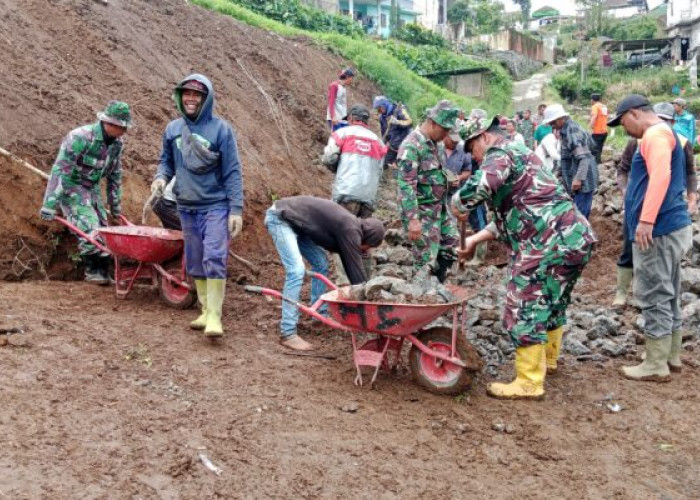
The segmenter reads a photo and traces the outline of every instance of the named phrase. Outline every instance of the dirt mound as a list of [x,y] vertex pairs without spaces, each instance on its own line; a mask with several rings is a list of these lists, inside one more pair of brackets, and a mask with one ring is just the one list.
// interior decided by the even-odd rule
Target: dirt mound
[[[262,212],[274,197],[303,193],[327,195],[332,178],[317,162],[327,135],[325,120],[325,87],[348,62],[314,46],[311,41],[301,38],[289,40],[178,0],[111,2],[107,7],[93,0],[23,1],[0,0],[0,36],[5,50],[0,62],[0,89],[4,95],[0,113],[0,144],[48,172],[63,136],[74,127],[90,122],[109,99],[123,99],[132,105],[136,126],[125,140],[125,208],[127,216],[138,220],[157,163],[164,126],[177,115],[170,96],[173,87],[184,75],[197,71],[212,79],[217,97],[215,112],[231,122],[236,130],[244,168],[246,199],[245,230],[236,246],[239,252],[260,257],[266,255],[257,248],[270,245],[262,224]],[[59,232],[56,225],[42,223],[37,215],[46,181],[4,161],[0,165],[0,278],[16,278],[10,266],[25,241],[31,243],[34,252],[43,258],[54,253],[50,232]],[[376,89],[362,78],[350,92],[349,100],[370,103]],[[277,125],[266,95],[274,101],[282,120]]]

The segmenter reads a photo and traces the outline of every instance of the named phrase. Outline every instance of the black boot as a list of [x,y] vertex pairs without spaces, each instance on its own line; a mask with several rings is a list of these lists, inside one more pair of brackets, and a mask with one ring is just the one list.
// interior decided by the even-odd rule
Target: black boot
[[85,281],[99,285],[106,285],[109,283],[106,271],[101,257],[93,255],[85,256],[82,258],[86,264],[85,277]]
[[451,268],[455,260],[451,258],[447,258],[443,255],[439,255],[436,260],[437,268],[435,269],[434,274],[438,279],[440,283],[444,283],[447,277],[447,273]]

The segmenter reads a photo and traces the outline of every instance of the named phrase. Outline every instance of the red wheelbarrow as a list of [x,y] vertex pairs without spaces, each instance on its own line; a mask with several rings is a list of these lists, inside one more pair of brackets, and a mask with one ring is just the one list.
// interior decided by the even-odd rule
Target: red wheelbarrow
[[[307,271],[307,275],[324,282],[331,291],[323,295],[310,307],[283,296],[279,291],[256,286],[245,286],[247,291],[274,297],[293,304],[302,312],[335,329],[351,333],[354,362],[357,374],[355,380],[355,385],[363,385],[362,366],[374,368],[370,383],[370,388],[374,383],[381,368],[393,372],[401,362],[402,347],[406,340],[412,344],[409,354],[409,368],[415,381],[432,393],[454,395],[462,393],[471,383],[474,375],[482,369],[482,362],[476,351],[466,339],[466,302],[476,294],[456,286],[448,287],[456,298],[455,302],[433,305],[408,304],[349,301],[343,298],[343,289],[340,289],[323,275]],[[452,328],[439,327],[424,329],[429,323],[451,311],[453,321]],[[377,334],[377,336],[358,347],[357,333]],[[318,312],[324,304],[328,307],[329,318]]]
[[[87,234],[65,219],[58,216],[54,218],[70,230],[114,258],[114,275],[117,299],[126,299],[137,280],[149,282],[154,287],[158,288],[160,295],[169,306],[180,309],[190,308],[196,302],[196,293],[192,284],[188,281],[185,270],[184,243],[181,231],[169,230],[157,227],[132,225],[125,217],[120,216],[120,220],[125,225],[101,227],[96,230],[102,237],[104,244],[92,236]],[[124,265],[124,260],[138,262],[134,265]]]

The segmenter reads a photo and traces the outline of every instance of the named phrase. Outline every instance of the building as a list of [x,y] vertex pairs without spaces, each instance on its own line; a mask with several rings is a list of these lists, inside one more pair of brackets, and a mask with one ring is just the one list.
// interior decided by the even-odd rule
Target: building
[[700,0],[668,0],[668,5],[666,15],[667,23],[666,28],[668,36],[672,41],[672,49],[671,51],[672,59],[676,61],[687,61],[700,54]]
[[548,6],[543,6],[543,7],[532,12],[529,26],[530,30],[537,31],[544,26],[555,24],[561,25],[570,23],[574,20],[573,16],[563,15],[555,8]]
[[[624,19],[639,15],[645,15],[649,10],[647,0],[604,0],[602,6],[604,13],[617,19]],[[577,10],[577,15],[580,17],[585,17],[588,7]]]
[[[376,34],[385,38],[389,37],[391,33],[391,26],[389,21],[392,9],[392,0],[339,0],[337,3],[339,13],[349,16],[352,11],[352,17],[363,26],[368,34]],[[395,0],[399,13],[398,27],[408,23],[416,23],[421,12],[416,9],[414,5],[414,0]]]

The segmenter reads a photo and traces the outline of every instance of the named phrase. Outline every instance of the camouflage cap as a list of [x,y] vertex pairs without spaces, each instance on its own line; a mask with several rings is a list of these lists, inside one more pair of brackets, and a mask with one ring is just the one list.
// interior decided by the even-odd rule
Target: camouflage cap
[[462,135],[465,143],[477,137],[482,134],[487,130],[495,123],[499,123],[499,118],[497,117],[489,118],[485,116],[481,117],[469,118],[465,123]]
[[463,120],[457,120],[454,127],[450,130],[449,137],[455,142],[459,142],[466,137],[466,125],[467,121]]
[[130,128],[132,125],[132,120],[130,108],[127,103],[120,101],[112,100],[107,105],[103,111],[97,114],[98,119],[103,122],[126,128]]
[[488,113],[484,110],[479,108],[473,108],[470,113],[469,118],[486,118]]
[[428,110],[427,117],[441,127],[449,130],[455,126],[455,122],[459,116],[460,110],[449,101],[447,100],[442,100],[433,107]]

